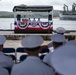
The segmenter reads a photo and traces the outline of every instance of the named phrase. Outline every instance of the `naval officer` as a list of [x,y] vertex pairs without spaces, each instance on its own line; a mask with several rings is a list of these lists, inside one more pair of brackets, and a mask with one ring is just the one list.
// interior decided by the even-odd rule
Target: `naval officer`
[[4,55],[4,53],[2,52],[4,45],[5,41],[6,43],[6,38],[2,35],[0,35],[0,66],[3,67],[7,67],[12,68],[14,63],[12,58],[8,56]]
[[[62,27],[58,27],[57,29],[56,27],[56,33],[59,34],[64,35],[65,31],[66,30]],[[53,46],[51,41],[47,46],[48,46],[48,48],[52,47]]]
[[[65,40],[65,37],[63,35],[59,34],[54,34],[51,36],[51,40],[53,45],[53,51],[57,48],[63,45]],[[50,63],[51,54],[54,52],[50,52],[44,57],[43,61],[51,66],[51,61]]]
[[0,75],[9,75],[8,71],[4,68],[0,67]]
[[13,67],[11,75],[54,75],[54,73],[52,69],[53,68],[51,68],[42,62],[39,57],[38,55],[39,51],[40,53],[41,47],[40,48],[41,45],[44,41],[42,37],[37,35],[29,35],[31,36],[27,36],[24,38],[23,39],[21,43],[23,47],[24,45],[25,49],[26,53],[27,51],[28,56],[24,61],[18,64],[14,65],[14,67]]
[[35,17],[32,22],[32,26],[34,27],[37,26],[37,21],[36,23]]
[[60,74],[61,75],[76,75],[76,41],[72,41],[68,42],[64,45],[61,47],[57,48],[57,50],[56,50],[52,53],[50,61],[51,61],[52,65],[56,72]]

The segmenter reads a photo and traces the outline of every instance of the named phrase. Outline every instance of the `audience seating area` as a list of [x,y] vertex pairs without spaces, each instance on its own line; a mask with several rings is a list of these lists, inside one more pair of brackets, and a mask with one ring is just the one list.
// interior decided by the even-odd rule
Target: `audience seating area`
[[[27,52],[26,54],[23,47],[20,47],[16,49],[12,48],[3,48],[3,53],[6,55],[11,56],[15,63],[21,62],[25,59],[26,59],[28,55],[27,56]],[[44,56],[48,53],[49,53],[49,49],[45,48],[44,49],[43,48],[39,54],[40,59],[43,60]]]

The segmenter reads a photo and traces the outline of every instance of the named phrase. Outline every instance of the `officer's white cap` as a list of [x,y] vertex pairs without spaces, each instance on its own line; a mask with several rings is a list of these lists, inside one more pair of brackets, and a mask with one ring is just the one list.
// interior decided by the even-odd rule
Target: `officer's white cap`
[[31,36],[27,36],[24,38],[23,39],[21,43],[23,47],[24,46],[26,48],[32,48],[40,46],[43,42],[44,41],[42,37],[37,35],[29,35]]
[[56,30],[57,33],[65,33],[65,29],[62,27],[58,27]]
[[65,41],[65,37],[63,35],[59,34],[54,34],[51,36],[51,40],[54,42],[64,42]]
[[3,45],[4,44],[6,40],[5,36],[1,35],[0,36],[0,45]]
[[56,71],[57,72],[61,74],[62,75],[76,75],[76,46],[74,45],[64,45],[58,48],[52,53],[51,58],[51,63],[54,68]]

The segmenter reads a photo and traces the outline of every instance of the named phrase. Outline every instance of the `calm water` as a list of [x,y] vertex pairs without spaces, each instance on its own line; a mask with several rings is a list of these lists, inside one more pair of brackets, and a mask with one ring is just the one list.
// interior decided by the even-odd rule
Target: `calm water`
[[[58,19],[60,18],[54,18],[53,21],[53,27],[54,31],[57,27],[63,27],[67,30],[76,30],[76,21],[72,21],[68,20],[67,21],[61,20]],[[13,26],[14,20],[13,18],[0,18],[0,29],[14,29],[14,24]]]

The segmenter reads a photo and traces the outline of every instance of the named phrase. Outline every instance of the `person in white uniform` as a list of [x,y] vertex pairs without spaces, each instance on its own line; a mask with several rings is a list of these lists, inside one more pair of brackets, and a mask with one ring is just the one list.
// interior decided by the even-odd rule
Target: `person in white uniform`
[[31,19],[29,17],[27,24],[28,22],[28,25],[31,25]]
[[0,75],[9,75],[8,71],[4,68],[0,67]]
[[24,45],[25,49],[26,53],[27,51],[28,56],[24,61],[18,64],[14,65],[13,69],[12,70],[11,75],[54,75],[54,71],[51,69],[53,68],[51,68],[42,62],[39,57],[38,54],[41,49],[40,45],[41,47],[41,45],[44,41],[42,37],[37,35],[29,35],[31,36],[26,36],[26,37],[22,39],[21,43],[23,47]]
[[[64,41],[65,41],[65,37],[63,35],[59,34],[54,34],[51,36],[51,40],[53,45],[53,51],[57,48],[63,45]],[[51,61],[50,63],[51,54],[54,52],[50,52],[44,57],[43,62],[44,62],[50,65],[51,67]]]
[[7,67],[12,68],[14,64],[14,62],[12,58],[12,57],[7,56],[2,52],[4,45],[4,44],[6,40],[6,38],[2,35],[0,35],[0,66],[3,67]]
[[35,17],[32,22],[32,26],[36,27],[35,26],[37,25],[36,19],[35,21]]
[[[66,30],[62,27],[58,27],[56,30],[56,33],[59,34],[64,35],[65,31]],[[47,46],[48,46],[48,48],[52,47],[53,45],[51,41]]]
[[38,25],[41,23],[40,18],[38,18],[37,22],[37,26]]
[[53,67],[56,71],[57,72],[62,75],[76,75],[76,41],[71,41],[69,42],[67,43],[69,44],[66,44],[61,47],[57,48],[57,50],[56,50],[52,53],[50,61],[51,61]]
[[22,18],[22,20],[27,20],[27,19],[25,14]]

